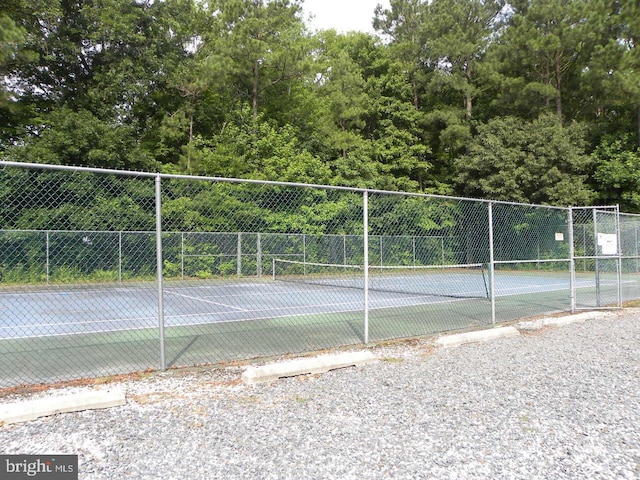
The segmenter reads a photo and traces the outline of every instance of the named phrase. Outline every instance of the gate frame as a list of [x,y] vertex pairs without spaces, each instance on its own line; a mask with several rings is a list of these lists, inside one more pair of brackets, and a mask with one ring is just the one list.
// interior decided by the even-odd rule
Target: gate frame
[[[622,309],[622,253],[619,204],[609,206],[570,207],[569,212],[570,267],[571,312],[614,308],[617,309]],[[577,296],[576,277],[576,270],[575,266],[576,260],[586,260],[588,259],[595,260],[596,305],[592,306],[578,307],[576,303]],[[594,255],[575,255],[574,231],[575,221],[574,211],[592,211],[594,242]],[[600,295],[600,277],[599,260],[611,260],[616,259],[617,281],[617,306],[602,306]],[[614,215],[615,223],[616,247],[616,253],[607,255],[600,253],[598,241],[598,224],[597,217],[598,213],[610,214]]]

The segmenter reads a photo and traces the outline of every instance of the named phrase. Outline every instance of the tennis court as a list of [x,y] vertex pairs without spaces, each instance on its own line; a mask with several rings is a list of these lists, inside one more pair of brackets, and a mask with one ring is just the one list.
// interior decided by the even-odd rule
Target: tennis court
[[6,194],[0,232],[0,386],[59,381],[299,353],[485,326],[531,316],[593,308],[619,307],[623,301],[640,297],[637,280],[640,270],[640,216],[621,215],[617,207],[563,208],[331,186],[120,171],[0,161],[0,185]]
[[[361,276],[334,274],[330,275],[309,273],[305,276],[292,274],[277,278],[180,282],[164,284],[164,322],[166,327],[192,326],[226,322],[241,322],[309,316],[314,317],[364,311],[364,296]],[[60,286],[22,291],[5,291],[0,294],[0,310],[3,320],[0,330],[0,338],[8,339],[152,329],[158,327],[158,292],[155,284],[137,284],[128,286],[127,285]],[[463,302],[477,304],[487,303],[489,298],[487,273],[477,268],[454,271],[450,268],[435,272],[405,268],[405,275],[386,271],[378,275],[375,266],[372,271],[368,302],[371,311]],[[509,297],[534,295],[539,303],[544,304],[544,297],[554,298],[559,294],[568,299],[570,286],[568,275],[535,276],[529,273],[510,272],[497,275],[494,281],[496,298],[508,301]],[[580,278],[575,281],[577,289],[595,289],[594,279]],[[603,287],[615,288],[615,278],[603,282]],[[348,269],[337,265],[332,269]],[[635,283],[629,279],[626,284]]]

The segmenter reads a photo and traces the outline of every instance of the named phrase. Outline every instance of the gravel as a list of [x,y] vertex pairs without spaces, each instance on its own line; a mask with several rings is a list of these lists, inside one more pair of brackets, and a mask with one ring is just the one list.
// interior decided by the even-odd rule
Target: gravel
[[[381,360],[358,368],[346,368],[319,375],[307,375],[249,387],[239,382],[243,366],[159,374],[118,384],[67,388],[35,394],[33,398],[95,388],[125,388],[127,395],[127,406],[59,415],[0,428],[2,454],[79,454],[80,479],[461,479],[640,479],[640,310],[628,310],[560,327],[523,325],[522,335],[448,349],[435,349],[431,338],[373,346],[372,350]],[[0,404],[16,400],[15,396],[2,398]]]

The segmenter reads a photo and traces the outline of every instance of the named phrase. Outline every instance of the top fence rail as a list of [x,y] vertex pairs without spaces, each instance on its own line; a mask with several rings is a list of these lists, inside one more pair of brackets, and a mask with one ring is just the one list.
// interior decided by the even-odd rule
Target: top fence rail
[[537,206],[552,209],[566,210],[570,207],[530,204],[519,202],[514,202],[466,197],[462,197],[420,193],[359,188],[333,185],[312,184],[262,180],[204,176],[145,172],[77,166],[55,165],[25,162],[17,162],[0,160],[0,168],[9,167],[77,172],[82,172],[123,176],[183,180],[198,180],[231,183],[309,188],[316,188],[328,190],[348,191],[362,193],[367,192],[394,195],[435,198],[454,200],[464,200],[485,203]]

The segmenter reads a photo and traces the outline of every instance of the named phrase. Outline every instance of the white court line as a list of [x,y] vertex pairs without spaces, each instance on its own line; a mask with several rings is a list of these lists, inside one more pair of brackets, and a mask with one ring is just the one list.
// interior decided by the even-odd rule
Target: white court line
[[[554,292],[566,290],[567,292],[571,292],[568,286],[558,288],[541,290],[530,291],[532,289],[525,290],[524,286],[519,292],[516,287],[511,288],[506,291],[503,290],[500,294],[496,294],[496,298],[514,296],[522,295],[525,293],[538,294],[550,292]],[[577,285],[575,289],[580,289],[595,288],[595,284],[586,285]],[[606,286],[612,286],[616,284],[606,284]],[[635,282],[625,282],[628,283],[637,283]]]
[[[280,315],[260,315],[237,319],[225,320],[217,320],[208,323],[226,323],[290,317],[295,316],[325,315],[329,314],[350,312],[364,310],[364,306],[358,301],[348,301],[344,302],[308,304],[295,306],[284,306],[276,308],[272,307],[252,310],[233,308],[246,313],[257,314],[264,312],[283,312],[289,310],[315,308],[319,310],[305,313],[295,313]],[[87,325],[105,323],[150,321],[156,321],[158,316],[147,316],[145,317],[136,317],[98,320],[78,322],[72,322],[0,326],[0,330],[19,329],[33,327],[54,327]],[[388,305],[386,300],[381,300],[386,304],[378,307],[370,307],[370,310],[375,310],[445,303],[450,303],[454,301],[462,301],[467,299],[449,299],[443,300],[410,303],[405,305]],[[214,313],[210,312],[173,315],[166,315],[167,319],[207,317],[214,317],[234,313],[232,311]],[[135,327],[118,329],[72,332],[68,334],[83,334],[104,333],[142,329],[155,328],[154,324],[146,327]],[[45,335],[38,335],[10,338],[41,338],[49,336],[65,335],[65,333],[53,333]],[[339,307],[353,304],[352,308],[337,310],[326,311],[326,307]],[[186,323],[169,325],[175,327],[195,325],[202,325],[207,323]],[[412,299],[424,298],[426,296],[417,296]],[[207,302],[219,305],[225,306],[214,302]]]
[[[530,293],[535,294],[549,292],[554,292],[564,290],[570,291],[569,284],[563,283],[554,283],[556,284],[533,285],[515,287],[495,288],[500,293],[495,296],[498,297],[520,295],[524,293]],[[576,289],[596,288],[595,282],[583,280],[576,282]],[[606,286],[616,286],[618,282],[601,282],[601,285]],[[622,281],[621,284],[635,284],[635,281]],[[548,288],[550,287],[558,287],[556,288]]]
[[145,330],[158,329],[157,325],[152,327],[143,327],[119,328],[107,330],[83,331],[75,331],[59,333],[53,333],[45,335],[30,335],[4,338],[0,338],[0,342],[5,342],[14,340],[35,339],[66,336],[79,335],[88,335],[109,333],[130,332]]
[[164,292],[167,293],[186,298],[202,302],[225,307],[240,311],[247,312],[248,310],[238,307],[218,302],[211,301],[200,297],[196,297],[169,291]]
[[[0,326],[0,330],[16,329],[34,327],[52,327],[82,325],[86,325],[104,323],[131,322],[141,321],[157,321],[157,315],[152,316],[107,319],[103,319],[88,321],[74,322],[47,323]],[[337,306],[343,305],[358,304],[358,302],[352,301],[329,304],[327,303],[309,304],[294,306],[273,307],[251,310],[225,305],[220,303],[203,300],[207,303],[223,306],[247,313],[261,312],[266,311],[275,312],[297,308],[313,308]],[[174,318],[215,316],[235,313],[232,311],[224,311],[220,312],[189,313],[174,315],[167,315],[166,318]],[[265,317],[248,318],[250,319],[232,320],[228,321],[241,321],[265,318]],[[328,313],[322,311],[308,313],[311,314],[317,314]],[[191,297],[201,301],[202,299],[195,297]],[[105,330],[106,333],[113,330]],[[182,296],[184,295],[176,294]]]
[[[228,320],[218,320],[214,322],[208,322],[211,324],[240,322],[260,320],[272,320],[284,318],[313,316],[314,315],[329,315],[362,311],[364,312],[364,305],[358,305],[353,308],[340,310],[302,313],[293,313],[276,316],[272,315],[256,316],[248,318]],[[460,302],[470,299],[451,299],[445,300],[415,303],[405,305],[391,306],[370,307],[369,311],[381,310],[391,308],[395,308],[448,303]],[[186,323],[182,324],[171,325],[171,327],[183,327],[207,325],[207,323]],[[170,318],[174,318],[182,316],[190,317],[197,316],[203,316],[208,314],[195,314],[191,315],[170,316]],[[246,311],[252,313],[256,313],[269,311],[270,312],[275,311],[271,309],[258,310]],[[341,304],[332,304],[335,305],[347,305],[351,303],[345,302]],[[290,309],[295,307],[284,307],[278,310]],[[295,308],[304,308],[309,307],[305,305]],[[321,304],[321,306],[326,306],[326,304]]]
[[[296,307],[282,307],[277,309],[243,310],[247,313],[271,312],[296,308],[307,308],[317,306],[323,307],[354,304],[353,308],[330,311],[321,311],[302,313],[291,313],[282,315],[258,315],[247,318],[224,320],[217,320],[209,322],[194,322],[169,325],[171,327],[190,327],[217,324],[263,320],[270,320],[295,317],[302,317],[318,315],[329,315],[364,311],[364,306],[351,301],[332,304],[304,305]],[[4,338],[0,338],[0,342],[21,339],[46,338],[47,337],[77,335],[87,335],[105,333],[112,333],[156,329],[157,325],[147,326],[99,330],[91,331],[55,333],[44,335],[36,335]],[[370,307],[369,311],[381,310],[385,309],[459,302],[466,301],[470,299],[453,299],[449,298],[443,300],[420,302],[405,305]],[[170,315],[166,318],[197,317],[214,316],[233,312],[219,312],[215,314],[209,313]],[[124,320],[98,320],[91,322],[56,324],[50,324],[50,326],[73,325],[122,321]],[[127,320],[158,320],[154,317],[135,317]],[[424,296],[418,296],[412,298],[424,298]]]
[[[66,285],[51,286],[40,290],[36,288],[24,291],[12,290],[4,290],[0,291],[0,297],[17,295],[22,296],[30,296],[53,295],[59,296],[74,295],[93,295],[97,293],[110,293],[115,292],[138,293],[136,292],[155,294],[158,286],[154,283],[147,286],[138,284],[126,285],[126,284],[109,287],[101,286],[97,288],[86,288],[70,289],[58,288]],[[225,283],[205,285],[179,285],[174,287],[166,286],[164,288],[185,289],[208,289],[229,288],[259,287],[271,284],[266,279],[264,282],[240,283]]]
[[[156,314],[155,316],[106,319],[86,321],[76,322],[48,323],[28,324],[0,326],[0,330],[20,329],[24,328],[41,327],[43,328],[48,327],[53,327],[87,325],[106,323],[133,322],[147,321],[156,322],[158,318]],[[108,332],[112,330],[104,330]],[[151,325],[152,328],[155,325]],[[136,326],[131,328],[137,328]],[[157,322],[155,326],[157,327]]]
[[[350,312],[363,310],[363,306],[357,306],[353,308],[328,312],[324,311],[295,314],[252,316],[248,318],[244,318],[227,320],[216,320],[209,322],[203,322],[181,323],[169,325],[171,327],[179,327],[200,326],[210,324],[216,324],[271,319],[285,318],[299,316],[324,315],[329,314]],[[0,341],[4,341],[18,339],[43,338],[55,336],[108,333],[142,330],[157,328],[157,324],[151,326],[147,326],[86,331],[77,331],[58,333],[53,333],[45,335],[28,335],[16,337],[0,338]],[[42,327],[49,326],[63,326],[84,325],[96,323],[107,323],[125,321],[120,319],[114,320],[99,320],[88,322],[83,322],[48,324],[25,325],[10,327],[0,327],[0,330],[12,328],[24,328],[36,326]],[[227,311],[229,312],[184,314],[176,315],[168,315],[165,319],[177,319],[187,317],[212,317],[235,312]],[[296,307],[284,307],[277,309],[243,310],[247,313],[251,313],[270,312],[298,308],[302,309],[317,306],[329,306],[326,304],[318,305],[304,305]],[[142,320],[157,320],[157,317],[135,317],[127,320],[129,321]],[[332,305],[348,305],[355,302],[345,302]]]

